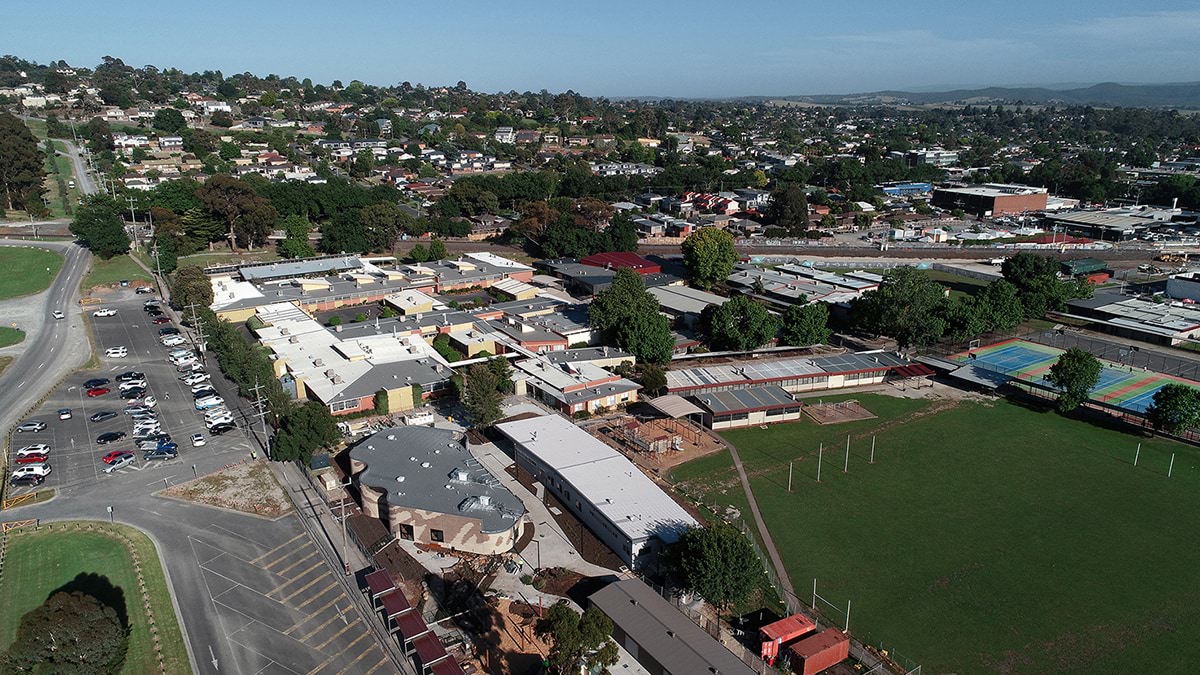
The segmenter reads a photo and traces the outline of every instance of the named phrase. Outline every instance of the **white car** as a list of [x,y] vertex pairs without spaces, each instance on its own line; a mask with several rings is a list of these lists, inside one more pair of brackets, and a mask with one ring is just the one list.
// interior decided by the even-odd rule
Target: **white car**
[[199,433],[191,435],[191,442],[194,447],[200,447],[206,445],[206,440],[203,434]]
[[190,390],[193,395],[203,391],[210,390],[214,389],[211,382],[206,381],[192,385]]
[[123,346],[113,347],[106,349],[105,356],[109,358],[123,358],[129,355],[127,348]]
[[12,478],[19,478],[28,475],[33,475],[45,477],[51,473],[52,469],[50,464],[27,464],[15,469],[12,474]]
[[118,470],[126,467],[134,463],[135,455],[131,453],[118,459],[104,469],[104,473],[112,473]]
[[124,391],[137,388],[144,388],[148,386],[146,379],[138,379],[134,380],[130,380],[120,383],[119,388],[120,391]]
[[65,314],[61,311],[55,309],[52,313],[53,318],[57,320],[61,320],[65,318]]
[[157,404],[157,399],[153,396],[147,396],[142,399],[134,399],[132,402],[143,407],[153,409]]
[[162,338],[161,342],[163,346],[169,347],[173,347],[185,344],[186,343],[186,339],[178,335],[170,335]]
[[205,422],[206,426],[210,428],[219,424],[225,424],[234,422],[232,415],[227,414],[208,419]]
[[212,379],[209,374],[202,372],[192,372],[180,378],[183,383],[190,386],[194,386]]
[[101,308],[92,313],[94,317],[107,317],[114,316],[118,313],[116,309],[108,308]]
[[37,455],[48,454],[52,449],[50,445],[42,443],[24,446],[16,451],[16,456],[21,457],[31,455]]
[[147,420],[136,422],[133,429],[135,434],[148,431],[154,433],[161,431],[161,423],[155,419],[153,420]]

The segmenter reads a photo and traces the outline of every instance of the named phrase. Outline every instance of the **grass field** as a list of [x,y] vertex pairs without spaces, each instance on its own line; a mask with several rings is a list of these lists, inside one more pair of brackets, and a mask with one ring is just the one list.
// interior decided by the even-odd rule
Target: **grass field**
[[[740,450],[765,519],[800,597],[811,603],[812,579],[819,578],[821,595],[843,608],[852,600],[851,631],[923,665],[924,673],[1189,672],[1200,649],[1193,638],[1200,629],[1200,548],[1193,543],[1200,524],[1200,449],[1137,436],[1005,402],[992,404],[913,401],[873,395],[855,395],[878,419],[824,427],[807,422],[724,433]],[[711,504],[743,502],[728,457],[715,455],[678,467],[673,476]],[[815,482],[817,443],[825,443],[821,483]],[[788,460],[796,460],[793,494],[786,491]],[[851,435],[850,471],[842,473],[847,433]],[[877,436],[876,464],[868,464],[871,436]],[[1172,451],[1177,454],[1171,479],[1166,476]],[[1142,444],[1139,466],[1131,465],[1138,442]]]
[[138,554],[163,652],[164,664],[168,673],[189,673],[190,666],[169,592],[154,546],[143,534],[130,528],[96,524],[97,531],[64,530],[56,523],[53,528],[36,531],[18,531],[11,534],[0,589],[4,602],[4,611],[0,613],[0,644],[11,644],[22,616],[39,605],[55,590],[70,582],[80,573],[94,573],[107,577],[111,584],[122,590],[131,632],[126,660],[122,673],[126,675],[138,675],[160,672],[153,648],[149,622],[142,603],[132,560],[124,544],[115,538],[101,532],[120,530],[133,541]]
[[0,300],[38,293],[46,289],[52,282],[64,263],[63,255],[43,248],[10,246],[0,247],[0,269],[4,269],[4,274],[0,276]]
[[108,286],[124,280],[135,281],[139,280],[150,282],[152,277],[128,255],[120,255],[107,260],[103,260],[97,257],[93,258],[91,268],[84,277],[82,283],[82,288],[86,291],[99,286]]
[[0,374],[2,374],[7,367],[11,364],[15,357],[9,356],[0,356]]
[[0,348],[18,344],[25,339],[25,334],[22,330],[6,326],[0,326]]

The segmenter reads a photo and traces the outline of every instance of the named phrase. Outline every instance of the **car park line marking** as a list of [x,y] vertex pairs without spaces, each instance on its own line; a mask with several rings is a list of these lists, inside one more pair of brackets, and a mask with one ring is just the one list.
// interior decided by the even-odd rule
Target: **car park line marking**
[[[301,604],[296,606],[296,609],[301,609],[319,599],[330,590],[337,588],[337,584],[331,582],[330,585],[315,594],[308,600]],[[337,601],[339,596],[335,596],[333,600],[331,600],[318,610],[314,610],[314,613],[318,613],[330,605]]]
[[[304,635],[296,638],[299,642],[305,642],[313,636],[325,628],[331,623],[335,621],[339,618],[340,614],[336,614],[322,623],[317,627]],[[284,635],[288,635],[290,631],[300,626],[325,609],[323,608],[313,613],[284,633]]]
[[[249,543],[256,545],[259,545],[259,543],[229,529],[213,523],[210,527],[222,530],[227,533]],[[249,563],[253,561],[247,561],[231,554],[231,556],[236,558],[241,561]]]
[[[356,618],[355,621],[346,625],[331,637],[313,649],[319,651],[331,643],[351,628],[359,625],[359,622]],[[311,671],[310,674],[315,672],[325,665],[324,663]],[[367,631],[364,631],[360,638],[369,634]]]
[[289,545],[306,536],[306,533],[302,533],[266,552],[253,560],[249,561],[253,564],[257,564],[263,559],[275,553],[281,549]]
[[[280,570],[274,573],[282,576],[299,564],[308,560],[316,555],[318,551],[314,550],[306,556],[297,560],[291,565],[286,568]],[[289,554],[286,553],[268,564],[263,566],[263,568],[269,570],[272,566],[281,562],[286,562],[289,558]]]
[[385,655],[383,659],[376,664],[363,675],[372,675],[380,668],[387,664],[389,660]]
[[[299,594],[307,590],[316,584],[324,580],[324,575],[319,575],[318,577],[286,596],[280,601],[286,603]],[[314,568],[310,568],[310,570],[306,570],[305,574],[312,569],[315,569],[315,565]],[[324,563],[318,563],[319,566]]]
[[283,664],[272,659],[266,655],[232,638],[228,638],[230,642],[236,644],[250,652],[260,657],[269,661],[268,665],[277,665],[292,673],[296,673],[296,675],[301,675],[299,672]]
[[[351,668],[357,664],[364,658],[372,653],[372,650],[370,644],[358,657],[344,668],[342,672],[348,672]],[[364,638],[368,633],[363,633]]]
[[[328,658],[307,674],[313,675],[328,665],[339,656],[347,651],[370,634],[365,631],[341,650]],[[368,649],[362,654],[351,664],[356,663],[371,650]],[[344,670],[339,672],[346,672]]]

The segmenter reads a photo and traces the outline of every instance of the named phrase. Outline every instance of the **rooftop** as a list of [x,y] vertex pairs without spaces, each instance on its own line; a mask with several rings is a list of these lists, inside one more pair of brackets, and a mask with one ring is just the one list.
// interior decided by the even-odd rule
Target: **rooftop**
[[660,286],[647,289],[649,293],[657,299],[661,307],[681,313],[701,313],[705,307],[712,305],[723,305],[729,298],[693,288],[682,286]]
[[359,482],[387,493],[387,504],[480,519],[484,532],[493,533],[508,530],[524,515],[525,510],[520,500],[500,484],[496,478],[472,456],[463,443],[461,434],[453,430],[415,426],[389,428],[371,435],[350,450],[351,459],[367,465],[356,477]]
[[780,387],[772,385],[699,394],[693,397],[700,405],[715,415],[724,415],[735,413],[790,407],[799,408],[801,404],[790,394]]
[[667,388],[673,391],[704,388],[724,385],[735,386],[750,386],[769,382],[818,376],[889,369],[907,363],[900,358],[885,352],[866,352],[824,357],[809,357],[760,361],[756,360],[667,371]]

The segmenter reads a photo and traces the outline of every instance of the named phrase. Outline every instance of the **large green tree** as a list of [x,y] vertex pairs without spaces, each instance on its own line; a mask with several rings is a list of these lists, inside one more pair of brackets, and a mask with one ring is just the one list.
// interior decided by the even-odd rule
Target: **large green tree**
[[299,461],[307,465],[315,451],[322,449],[332,448],[341,438],[333,417],[327,407],[315,401],[310,401],[302,405],[294,406],[282,416],[272,444],[272,459],[279,461]]
[[0,660],[0,671],[7,673],[40,673],[62,675],[106,675],[120,673],[127,653],[129,631],[116,609],[103,603],[94,596],[78,591],[61,591],[52,594],[43,604],[22,616],[14,642]]
[[1102,367],[1101,363],[1093,354],[1078,348],[1070,348],[1061,355],[1045,377],[1048,382],[1060,390],[1057,406],[1060,412],[1069,412],[1088,399],[1089,393],[1098,383]]
[[182,114],[179,110],[172,108],[163,108],[156,112],[153,117],[152,126],[156,129],[171,134],[176,134],[187,128],[187,124]]
[[763,570],[762,563],[748,540],[731,525],[722,521],[716,521],[707,526],[690,528],[667,552],[666,560],[686,589],[698,594],[721,611],[725,611],[748,598]]
[[939,339],[947,330],[946,313],[947,301],[945,288],[912,266],[901,266],[887,271],[878,289],[865,293],[851,304],[851,317],[856,326],[870,333],[893,337],[902,349],[927,345]]
[[792,305],[784,312],[781,322],[780,343],[786,345],[804,346],[820,344],[828,344],[832,332],[828,325],[830,315],[828,305],[823,302],[811,302],[806,304]]
[[734,350],[741,351],[755,349],[767,343],[776,336],[779,328],[779,320],[769,313],[765,306],[745,296],[739,296],[719,305],[715,304],[707,306],[701,314],[699,329],[705,334],[711,347],[715,350]]
[[801,185],[793,183],[778,187],[772,193],[771,200],[764,214],[768,223],[788,230],[793,233],[800,231],[807,230],[809,226],[809,215],[807,197],[805,192]]
[[496,371],[485,363],[478,363],[469,368],[465,377],[464,405],[473,427],[479,429],[489,428],[503,416],[501,405],[502,401],[501,384]]
[[1200,390],[1186,385],[1171,383],[1164,386],[1156,392],[1152,404],[1146,409],[1146,417],[1156,429],[1175,434],[1200,427]]
[[208,308],[214,300],[213,289],[208,277],[200,266],[188,265],[177,269],[172,276],[170,287],[172,304],[181,309],[194,305],[198,308]]
[[540,636],[549,640],[551,644],[548,660],[553,671],[563,675],[575,675],[585,668],[588,672],[610,675],[609,667],[617,663],[619,656],[617,645],[610,637],[613,627],[611,622],[597,607],[590,607],[580,614],[564,601],[553,605],[544,617],[536,623],[535,632]]
[[640,361],[648,364],[666,364],[672,357],[675,342],[667,318],[656,312],[650,313],[633,314],[618,326],[615,332],[616,345],[633,355]]
[[588,319],[590,325],[600,330],[605,341],[612,342],[633,354],[642,362],[664,363],[670,359],[674,343],[669,325],[664,317],[659,314],[659,302],[646,289],[641,275],[631,269],[618,269],[610,286],[599,293],[588,306]]
[[1006,280],[1002,279],[990,282],[976,298],[983,307],[988,323],[986,330],[993,331],[1008,331],[1020,324],[1024,317],[1024,310],[1017,287]]
[[682,249],[684,263],[690,274],[692,283],[698,287],[706,289],[725,281],[732,272],[738,257],[732,234],[718,228],[706,227],[696,231],[683,242]]
[[314,254],[313,247],[309,244],[308,237],[312,225],[307,218],[299,215],[291,215],[284,219],[281,224],[285,234],[285,239],[281,242],[279,247],[281,255],[288,258],[310,257]]
[[44,208],[41,199],[42,188],[45,177],[45,157],[38,149],[37,142],[33,135],[21,120],[6,112],[0,112],[0,189],[4,194],[4,204],[7,209],[37,210]]
[[1039,318],[1049,311],[1061,309],[1066,301],[1074,298],[1089,297],[1092,291],[1091,285],[1081,280],[1062,281],[1058,278],[1059,262],[1052,257],[1025,252],[1021,252],[1005,260],[1001,269],[1004,279],[1014,285],[1019,293],[1026,318]]
[[129,252],[130,240],[126,231],[121,208],[116,201],[104,194],[86,196],[77,209],[70,231],[80,240],[81,244],[103,259],[108,259]]
[[277,211],[270,201],[257,195],[252,187],[245,182],[227,175],[218,175],[212,177],[196,190],[196,197],[210,214],[224,222],[227,228],[227,237],[232,250],[237,252],[239,243],[248,247],[261,246],[269,235],[277,217]]

